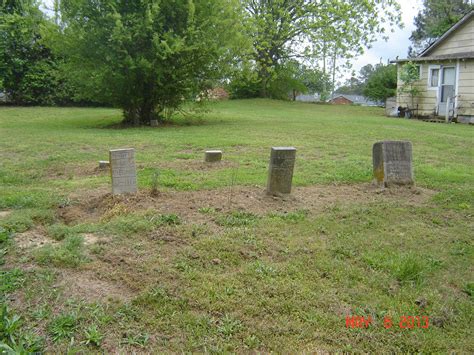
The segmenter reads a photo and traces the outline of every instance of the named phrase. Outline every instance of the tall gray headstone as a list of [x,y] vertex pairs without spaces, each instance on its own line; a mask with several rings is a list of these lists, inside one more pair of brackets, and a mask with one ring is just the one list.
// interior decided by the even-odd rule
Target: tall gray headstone
[[134,156],[134,148],[128,149],[118,149],[109,151],[109,159],[111,167],[112,190],[112,194],[135,193],[137,192],[137,185],[136,170]]
[[374,144],[373,147],[373,171],[376,182],[384,186],[397,185],[414,185],[414,180],[412,164],[412,144],[408,141],[382,141]]
[[296,148],[292,147],[272,147],[269,168],[266,193],[270,195],[277,194],[287,194],[291,193],[292,181],[294,167],[296,154]]
[[222,151],[218,150],[207,150],[209,151],[205,151],[205,162],[216,162],[221,161],[222,157]]

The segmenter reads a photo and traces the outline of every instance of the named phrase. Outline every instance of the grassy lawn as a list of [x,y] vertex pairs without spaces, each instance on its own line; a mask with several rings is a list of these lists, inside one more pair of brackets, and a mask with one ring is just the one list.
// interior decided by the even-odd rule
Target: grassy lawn
[[[473,216],[474,212],[474,132],[472,126],[436,124],[384,117],[382,109],[345,106],[330,106],[262,100],[215,102],[207,113],[191,120],[177,119],[176,124],[159,128],[117,128],[122,116],[118,110],[97,108],[0,108],[0,336],[3,342],[28,350],[52,352],[224,352],[261,351],[265,352],[342,351],[444,351],[474,352]],[[416,187],[380,190],[372,185],[372,144],[377,140],[412,140]],[[136,196],[111,196],[109,174],[97,170],[97,160],[108,160],[108,149],[135,147],[140,191]],[[264,190],[271,146],[296,146],[297,155],[292,196],[285,198],[266,197]],[[429,317],[428,328],[402,329],[398,323],[406,316]],[[214,166],[202,162],[205,148],[223,149],[224,160]],[[371,317],[369,328],[357,329],[345,327],[347,315]],[[152,187],[158,187],[158,195],[151,194]],[[387,319],[394,323],[387,330]]]

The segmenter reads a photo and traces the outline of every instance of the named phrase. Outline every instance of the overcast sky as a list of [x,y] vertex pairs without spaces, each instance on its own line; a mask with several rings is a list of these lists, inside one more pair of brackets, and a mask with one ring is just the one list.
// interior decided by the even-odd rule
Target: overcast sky
[[[365,64],[376,64],[381,61],[386,64],[388,59],[394,59],[398,56],[402,58],[407,56],[408,48],[410,44],[409,37],[414,28],[413,20],[422,6],[422,0],[398,0],[402,11],[402,21],[404,25],[403,29],[397,28],[394,33],[389,34],[389,39],[387,42],[381,39],[373,44],[371,49],[366,50],[364,54],[352,61],[353,68],[357,73]],[[43,0],[43,3],[50,7],[54,0]],[[350,71],[342,74],[343,79],[350,77]]]
[[382,59],[383,63],[386,63],[388,59],[394,59],[398,56],[401,58],[406,58],[410,42],[409,38],[414,28],[413,22],[414,18],[422,7],[422,0],[398,0],[402,11],[402,21],[404,25],[403,29],[397,28],[394,33],[391,33],[387,42],[382,39],[374,43],[371,49],[367,50],[365,54],[353,61],[353,67],[357,72],[363,66],[367,64],[377,64]]

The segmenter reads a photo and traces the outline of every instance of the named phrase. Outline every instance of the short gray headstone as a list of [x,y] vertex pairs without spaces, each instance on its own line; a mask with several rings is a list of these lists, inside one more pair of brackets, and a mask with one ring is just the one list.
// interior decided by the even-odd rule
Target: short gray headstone
[[153,127],[158,127],[159,125],[159,121],[157,120],[150,120],[150,126]]
[[112,190],[112,194],[116,195],[126,193],[133,193],[137,192],[137,185],[136,170],[134,156],[134,148],[128,149],[118,149],[109,151],[109,159],[111,166]]
[[292,181],[294,167],[296,154],[296,148],[292,147],[272,147],[269,168],[267,184],[267,194],[271,195],[278,194],[287,194],[291,193]]
[[205,151],[205,162],[216,162],[221,161],[222,157],[222,151],[218,150],[207,150],[209,151]]
[[101,170],[105,170],[109,168],[110,166],[110,165],[109,161],[99,161],[99,169]]
[[414,181],[412,163],[412,144],[408,141],[382,141],[374,144],[373,147],[373,171],[376,182],[384,186],[397,185],[413,185]]

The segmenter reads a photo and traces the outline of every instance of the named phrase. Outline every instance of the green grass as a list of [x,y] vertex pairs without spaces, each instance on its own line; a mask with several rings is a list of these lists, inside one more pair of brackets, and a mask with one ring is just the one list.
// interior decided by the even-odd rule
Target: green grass
[[[0,210],[10,211],[0,219],[0,287],[1,317],[0,340],[15,351],[78,352],[312,352],[316,351],[401,352],[474,352],[473,292],[474,134],[472,126],[436,124],[384,117],[381,108],[319,105],[264,100],[224,101],[212,104],[209,112],[189,120],[180,116],[174,125],[158,128],[116,128],[122,116],[118,110],[90,108],[0,108]],[[377,140],[411,140],[418,191],[377,193],[367,187],[372,177],[372,146]],[[296,146],[297,156],[294,177],[295,190],[317,187],[307,205],[270,200],[265,211],[252,210],[258,203],[239,191],[264,190],[271,146]],[[135,147],[140,193],[137,198],[107,198],[110,176],[96,171],[97,161],[107,159],[109,149]],[[398,323],[403,316],[429,316],[429,329],[400,329]],[[213,168],[200,165],[206,148],[223,149],[223,163]],[[368,329],[350,329],[345,326],[346,315],[371,316],[374,321]],[[35,246],[19,247],[25,232],[51,242]],[[361,187],[358,193],[340,193],[341,186]],[[387,330],[383,325],[386,317],[392,318],[394,326]],[[198,206],[200,193],[207,197]],[[170,203],[181,198],[180,206]]]

